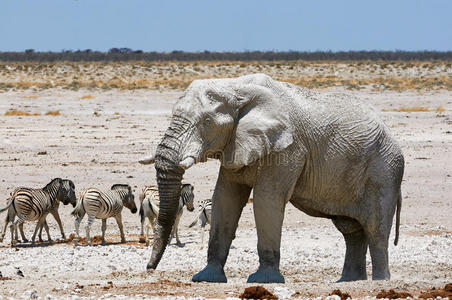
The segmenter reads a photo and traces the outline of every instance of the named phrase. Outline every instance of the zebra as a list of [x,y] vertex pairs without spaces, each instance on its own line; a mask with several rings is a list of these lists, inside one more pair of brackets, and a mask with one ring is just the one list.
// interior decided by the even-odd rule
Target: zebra
[[[159,213],[159,206],[160,202],[158,188],[157,186],[146,186],[140,195],[141,207],[140,205],[141,228],[141,235],[145,237],[146,245],[149,246],[149,225],[151,225],[154,233],[155,231],[155,223]],[[194,187],[190,184],[183,184],[181,187],[181,191],[179,201],[179,205],[172,231],[169,239],[169,243],[175,235],[177,244],[180,246],[182,245],[179,238],[178,229],[179,222],[183,212],[183,206],[186,205],[188,211],[192,212],[194,209],[193,203],[194,197]],[[144,235],[143,228],[146,227],[146,231]]]
[[[8,210],[8,212],[5,218],[5,222],[4,227],[2,233],[0,233],[0,243],[3,242],[4,237],[6,233],[7,228],[10,221],[13,222],[16,216],[16,213],[13,206],[11,205]],[[42,231],[43,227],[44,227],[47,233],[48,241],[51,242],[51,238],[49,234],[49,228],[47,222],[45,221],[43,226],[39,227],[38,240],[43,243],[42,235]],[[23,228],[24,224],[22,222],[18,227],[20,234],[22,238],[22,242],[26,243],[29,241],[25,236],[25,234]],[[18,237],[17,227],[16,229],[15,236]],[[7,198],[7,204],[10,199],[11,198]],[[65,235],[63,235],[62,238],[65,239]],[[17,237],[16,240],[17,242]]]
[[126,184],[114,184],[109,191],[102,191],[96,188],[89,188],[81,192],[80,197],[74,210],[71,214],[76,217],[75,222],[76,237],[75,241],[75,245],[77,245],[80,238],[79,229],[81,221],[86,213],[88,216],[88,220],[86,228],[86,239],[88,245],[92,245],[90,237],[90,229],[95,219],[102,219],[102,245],[105,245],[106,220],[111,217],[115,218],[120,231],[121,239],[121,243],[126,242],[123,228],[121,212],[122,212],[123,206],[127,207],[133,214],[137,212],[137,208],[134,201],[134,196],[131,187]]
[[211,212],[212,200],[210,199],[204,199],[199,205],[199,210],[198,208],[199,213],[197,217],[194,220],[189,226],[189,229],[197,224],[199,219],[200,223],[201,246],[201,250],[203,248],[204,242],[204,231],[206,224],[211,224]]
[[[38,220],[32,239],[32,244],[34,244],[38,228],[41,232],[43,227],[45,228],[50,242],[51,240],[49,232],[49,228],[46,221],[46,216],[50,213],[53,215],[59,226],[63,239],[65,239],[64,231],[58,211],[60,201],[65,205],[71,203],[74,207],[76,203],[75,190],[75,186],[73,182],[67,179],[55,178],[42,189],[37,189],[22,187],[16,188],[11,194],[6,207],[0,209],[0,213],[4,211],[8,210],[7,219],[6,223],[11,222],[10,231],[11,229],[11,246],[15,246],[18,240],[17,231],[18,225],[21,230],[22,237],[24,240],[23,230],[22,226],[25,221],[33,221]],[[18,220],[13,222],[16,215]]]

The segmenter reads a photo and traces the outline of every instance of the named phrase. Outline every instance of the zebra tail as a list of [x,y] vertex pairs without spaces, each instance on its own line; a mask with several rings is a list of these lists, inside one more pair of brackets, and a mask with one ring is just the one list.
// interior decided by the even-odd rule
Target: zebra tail
[[144,213],[143,202],[141,202],[139,211],[140,219],[141,223],[143,223],[145,218]]
[[14,198],[8,198],[7,201],[7,206],[3,208],[0,209],[0,213],[1,213],[9,209],[9,208],[13,202]]
[[77,204],[75,208],[71,213],[72,216],[77,217],[81,217],[84,212],[84,208],[82,204],[82,202],[83,198],[80,198],[78,202],[77,200]]

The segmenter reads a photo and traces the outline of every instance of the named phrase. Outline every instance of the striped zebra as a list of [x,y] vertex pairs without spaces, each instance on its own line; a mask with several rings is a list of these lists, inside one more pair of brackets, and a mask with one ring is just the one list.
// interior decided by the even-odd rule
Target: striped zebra
[[[26,221],[38,221],[32,237],[32,244],[34,244],[35,239],[38,229],[42,232],[42,228],[45,228],[50,242],[51,240],[49,230],[46,220],[46,216],[50,213],[53,215],[59,226],[63,239],[65,239],[64,231],[58,211],[60,201],[65,205],[71,203],[74,207],[76,202],[75,191],[75,185],[71,180],[55,178],[42,189],[37,189],[22,187],[17,188],[11,194],[6,207],[0,210],[0,213],[4,211],[8,210],[7,221],[12,223],[10,227],[11,231],[11,245],[15,246],[18,240],[17,231],[18,226],[21,230],[22,238],[26,240],[23,234],[23,223]],[[18,217],[18,221],[13,221],[16,216]],[[4,225],[6,229],[7,224]]]
[[75,222],[76,237],[75,242],[76,246],[80,238],[79,229],[81,221],[86,213],[88,216],[88,220],[86,228],[86,236],[87,244],[91,246],[90,229],[95,219],[102,219],[102,245],[105,245],[106,220],[111,217],[115,218],[120,231],[121,239],[122,244],[126,241],[123,228],[121,211],[122,212],[124,206],[128,208],[132,213],[136,213],[137,209],[131,187],[126,184],[114,184],[109,191],[102,191],[96,188],[91,188],[84,190],[81,194],[76,207],[72,213],[72,215],[76,217]]
[[[16,216],[16,212],[13,206],[9,206],[8,212],[5,218],[5,222],[4,227],[2,233],[0,233],[0,243],[3,242],[4,236],[6,235],[6,231],[9,223],[15,222],[14,221]],[[49,232],[49,228],[47,222],[45,221],[43,226],[39,227],[38,240],[43,243],[42,235],[42,231],[43,227],[44,227],[47,233],[48,241],[51,242],[51,238]],[[21,223],[16,229],[15,236],[18,237],[18,234],[17,229],[19,229],[20,234],[22,238],[22,242],[26,243],[29,241],[28,240],[25,236],[24,229],[23,231],[24,223]],[[65,239],[65,237],[63,234],[62,238]],[[11,199],[9,198],[6,200],[8,201]],[[18,241],[17,237],[16,239],[16,243]]]
[[211,209],[212,203],[211,199],[205,199],[199,204],[198,215],[194,220],[189,226],[189,228],[193,227],[194,226],[198,223],[198,219],[201,222],[200,227],[201,245],[201,249],[203,248],[204,242],[204,232],[206,224],[211,224]]
[[[140,205],[141,228],[141,235],[145,237],[146,245],[149,245],[149,229],[150,225],[155,233],[155,222],[158,217],[160,200],[157,186],[146,186],[140,195],[141,207]],[[179,205],[169,242],[175,235],[178,246],[182,245],[179,238],[178,229],[179,222],[183,212],[184,205],[186,205],[188,211],[194,211],[193,201],[194,199],[194,187],[190,184],[183,184],[181,187],[181,191],[179,201]],[[143,228],[146,227],[145,235]]]

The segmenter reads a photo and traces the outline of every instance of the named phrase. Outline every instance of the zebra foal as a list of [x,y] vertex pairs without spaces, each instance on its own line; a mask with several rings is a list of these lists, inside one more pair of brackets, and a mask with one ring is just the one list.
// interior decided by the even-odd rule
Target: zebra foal
[[201,245],[201,249],[203,248],[204,242],[204,232],[206,224],[211,224],[211,208],[212,204],[211,199],[205,199],[199,204],[198,215],[194,220],[189,226],[189,228],[190,228],[194,226],[198,223],[198,219],[200,222],[200,227]]
[[[140,200],[141,204],[139,213],[141,218],[141,235],[145,237],[146,245],[149,245],[149,228],[151,225],[154,233],[155,231],[155,223],[159,213],[159,208],[160,202],[158,188],[157,186],[146,186],[140,195]],[[179,238],[178,229],[179,222],[183,212],[184,204],[190,212],[194,210],[193,202],[194,198],[194,187],[190,184],[183,184],[181,187],[181,191],[179,201],[179,205],[169,242],[175,235],[177,243],[180,247],[181,243]],[[146,227],[146,231],[144,235],[143,228]]]
[[76,217],[75,222],[76,237],[75,242],[76,246],[80,238],[79,229],[81,221],[86,213],[88,216],[88,220],[86,228],[86,236],[87,244],[91,246],[90,229],[95,219],[102,219],[102,245],[105,245],[106,220],[111,217],[115,218],[120,231],[121,239],[122,244],[126,241],[123,228],[121,212],[124,206],[128,208],[133,213],[137,213],[137,208],[134,201],[134,196],[131,187],[125,184],[114,184],[109,191],[102,191],[96,188],[91,188],[84,190],[81,194],[76,207],[72,213],[72,215]]
[[[75,185],[71,180],[55,178],[42,189],[37,189],[22,187],[16,188],[11,194],[6,207],[0,209],[0,213],[4,211],[8,210],[6,223],[11,222],[11,245],[15,246],[18,240],[17,231],[18,225],[21,230],[22,238],[26,240],[23,234],[22,226],[25,221],[38,221],[32,237],[32,244],[34,244],[35,239],[38,229],[42,231],[42,228],[45,227],[49,240],[51,241],[49,230],[46,220],[46,216],[50,213],[53,215],[59,226],[63,239],[65,239],[64,231],[58,211],[60,201],[65,205],[71,203],[74,207],[76,202],[75,191]],[[16,215],[19,219],[14,222]],[[4,225],[6,229],[7,224]],[[3,231],[2,240],[4,235]]]

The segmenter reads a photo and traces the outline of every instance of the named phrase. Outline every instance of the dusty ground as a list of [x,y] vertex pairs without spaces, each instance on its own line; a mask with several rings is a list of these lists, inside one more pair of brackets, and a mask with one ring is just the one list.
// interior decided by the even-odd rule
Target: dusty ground
[[[402,92],[376,90],[370,86],[359,91],[350,91],[375,106],[402,145],[406,160],[406,171],[403,184],[403,199],[401,237],[398,246],[390,245],[390,263],[392,280],[383,282],[364,281],[349,283],[334,283],[340,276],[345,251],[342,236],[329,221],[307,216],[288,204],[282,237],[281,268],[287,283],[283,285],[265,285],[269,290],[280,297],[311,297],[326,296],[336,288],[355,296],[376,296],[381,289],[407,291],[415,296],[432,287],[442,287],[452,281],[452,199],[452,170],[450,160],[452,153],[452,90],[423,91],[409,90]],[[181,90],[100,90],[50,88],[38,90],[6,90],[0,94],[0,191],[5,199],[14,186],[42,187],[54,177],[72,178],[78,191],[91,186],[107,188],[115,183],[128,183],[132,185],[137,196],[143,185],[155,183],[155,170],[135,163],[143,155],[159,140],[168,124],[172,104],[182,94]],[[0,296],[21,298],[51,295],[55,297],[133,295],[161,296],[210,297],[218,298],[237,297],[249,285],[245,284],[247,276],[257,268],[256,237],[251,203],[245,207],[226,267],[227,284],[191,283],[191,276],[206,264],[206,247],[200,251],[199,231],[186,228],[196,214],[184,211],[180,229],[183,246],[169,245],[157,270],[147,274],[144,269],[152,251],[138,242],[139,218],[128,211],[122,212],[129,243],[120,245],[118,231],[113,219],[108,221],[107,238],[108,246],[74,247],[72,243],[43,244],[34,247],[24,244],[15,249],[9,248],[10,238],[9,229],[5,240],[0,246],[0,271],[7,280],[0,280]],[[195,166],[185,173],[185,181],[195,184],[196,201],[210,197],[216,180],[218,164],[215,160]],[[67,236],[74,231],[73,219],[70,215],[71,207],[59,207]],[[11,109],[39,114],[38,116],[4,116]],[[53,238],[59,237],[59,231],[51,215],[48,220]],[[93,226],[92,235],[100,235],[100,220]],[[26,233],[29,238],[34,224],[27,223]],[[23,271],[24,277],[16,275],[16,267]],[[54,116],[44,114],[50,111],[60,111]],[[336,87],[333,89],[343,91],[346,87]],[[0,216],[2,227],[5,215]],[[369,276],[371,268],[368,260]]]

